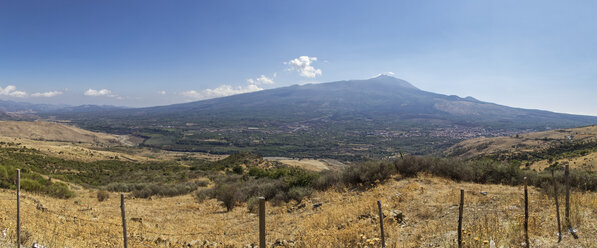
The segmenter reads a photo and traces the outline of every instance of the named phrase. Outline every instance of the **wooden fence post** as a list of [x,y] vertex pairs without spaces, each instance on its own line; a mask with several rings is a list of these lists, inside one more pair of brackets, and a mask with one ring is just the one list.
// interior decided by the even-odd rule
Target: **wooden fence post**
[[16,185],[17,191],[17,233],[17,248],[20,248],[21,244],[21,235],[20,214],[20,169],[17,169],[17,181]]
[[570,217],[570,203],[569,184],[569,164],[565,162],[565,170],[564,174],[565,184],[565,220],[566,228],[570,229],[571,228]]
[[124,248],[128,248],[127,231],[126,221],[125,208],[125,203],[124,194],[121,193],[121,208],[122,220],[123,234]]
[[562,238],[561,228],[560,219],[559,204],[558,199],[558,195],[557,184],[555,179],[554,170],[556,169],[552,169],[551,174],[552,172],[552,181],[554,188],[554,196],[556,208],[556,214],[558,231],[557,236],[558,234],[558,243],[561,242]]
[[525,217],[524,223],[525,241],[526,247],[529,248],[530,246],[528,232],[528,221],[529,217],[528,208],[528,198],[527,181],[527,177],[524,177],[524,191]]
[[464,196],[464,189],[460,189],[460,199],[459,210],[458,229],[458,247],[461,248],[462,248],[462,224],[463,214]]
[[259,242],[260,248],[265,248],[266,246],[266,235],[265,210],[265,198],[263,197],[259,197]]
[[383,224],[383,215],[382,208],[380,200],[378,200],[377,203],[379,211],[380,224],[381,240],[382,248],[384,248],[386,247],[385,242],[384,225]]

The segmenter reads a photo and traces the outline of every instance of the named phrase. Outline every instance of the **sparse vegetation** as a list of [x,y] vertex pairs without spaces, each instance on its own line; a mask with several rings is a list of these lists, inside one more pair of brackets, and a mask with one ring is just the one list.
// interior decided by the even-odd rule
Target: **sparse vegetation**
[[109,194],[108,192],[104,190],[101,190],[97,192],[97,198],[99,202],[102,202],[108,199],[109,198]]

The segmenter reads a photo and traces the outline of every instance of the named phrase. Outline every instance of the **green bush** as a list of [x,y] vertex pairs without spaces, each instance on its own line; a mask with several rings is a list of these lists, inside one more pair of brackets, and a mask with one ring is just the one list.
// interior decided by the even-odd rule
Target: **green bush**
[[52,183],[47,189],[47,194],[54,197],[66,199],[70,198],[74,196],[74,192],[71,191],[66,184],[59,182],[55,182],[57,183]]
[[383,182],[391,176],[393,169],[390,163],[384,162],[366,162],[362,163],[350,165],[341,171],[340,181],[346,185],[358,186],[362,185],[367,187],[372,186],[378,183]]
[[44,186],[37,181],[30,179],[24,178],[20,180],[21,188],[22,189],[27,191],[36,192],[41,192]]

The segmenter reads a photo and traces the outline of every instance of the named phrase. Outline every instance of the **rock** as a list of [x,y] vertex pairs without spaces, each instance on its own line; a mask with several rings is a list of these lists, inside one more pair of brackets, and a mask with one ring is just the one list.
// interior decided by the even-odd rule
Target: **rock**
[[368,214],[361,214],[363,215],[359,215],[357,218],[357,220],[368,219],[369,219],[372,217]]
[[489,194],[487,192],[483,191],[479,193],[483,194],[482,195],[486,196]]
[[293,241],[282,240],[278,239],[279,240],[276,240],[274,244],[273,243],[272,247],[289,247],[292,243],[293,245]]
[[41,245],[36,242],[34,242],[32,246],[32,248],[46,248],[46,247]]
[[390,216],[398,223],[402,223],[404,219],[403,213],[400,211],[395,209],[390,212]]
[[489,244],[490,248],[496,248],[496,245],[494,241],[492,240],[490,240]]

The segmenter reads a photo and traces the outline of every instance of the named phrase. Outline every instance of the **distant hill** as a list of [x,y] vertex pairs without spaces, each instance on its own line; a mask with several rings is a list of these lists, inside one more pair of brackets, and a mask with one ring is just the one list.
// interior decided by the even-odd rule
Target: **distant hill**
[[44,122],[11,121],[10,121],[0,121],[0,137],[21,138],[34,140],[57,141],[79,143],[83,143],[109,145],[120,145],[121,143],[118,137],[106,134],[93,132],[74,127],[56,123]]
[[317,84],[298,85],[189,103],[134,109],[118,109],[69,112],[57,111],[51,114],[57,118],[71,120],[82,127],[101,131],[121,133],[134,132],[146,138],[145,145],[177,150],[217,152],[252,151],[266,156],[319,154],[341,156],[354,154],[391,156],[401,150],[413,153],[431,153],[448,147],[460,140],[483,136],[496,136],[517,133],[597,124],[597,117],[554,113],[546,111],[514,108],[481,101],[474,98],[443,95],[421,90],[407,82],[393,77],[383,75],[372,79],[342,81]]
[[451,147],[444,152],[444,155],[451,157],[459,157],[469,159],[483,157],[488,157],[494,159],[514,162],[518,162],[529,167],[529,169],[542,170],[557,162],[559,164],[569,163],[571,168],[577,168],[592,171],[597,171],[597,126],[593,125],[584,127],[537,132],[490,138],[478,138],[463,141]]
[[458,156],[468,158],[473,157],[502,154],[503,153],[528,152],[532,152],[540,150],[544,150],[558,145],[575,143],[592,143],[597,142],[597,125],[567,129],[560,129],[548,131],[527,133],[508,136],[485,138],[477,138],[463,141],[451,147],[444,152],[448,156]]
[[108,105],[86,105],[74,106],[59,104],[61,105],[47,104],[36,104],[24,102],[18,102],[6,100],[0,100],[0,118],[10,116],[17,116],[36,115],[34,114],[53,112],[51,113],[62,112],[86,112],[106,110],[125,109],[125,107],[114,106]]

